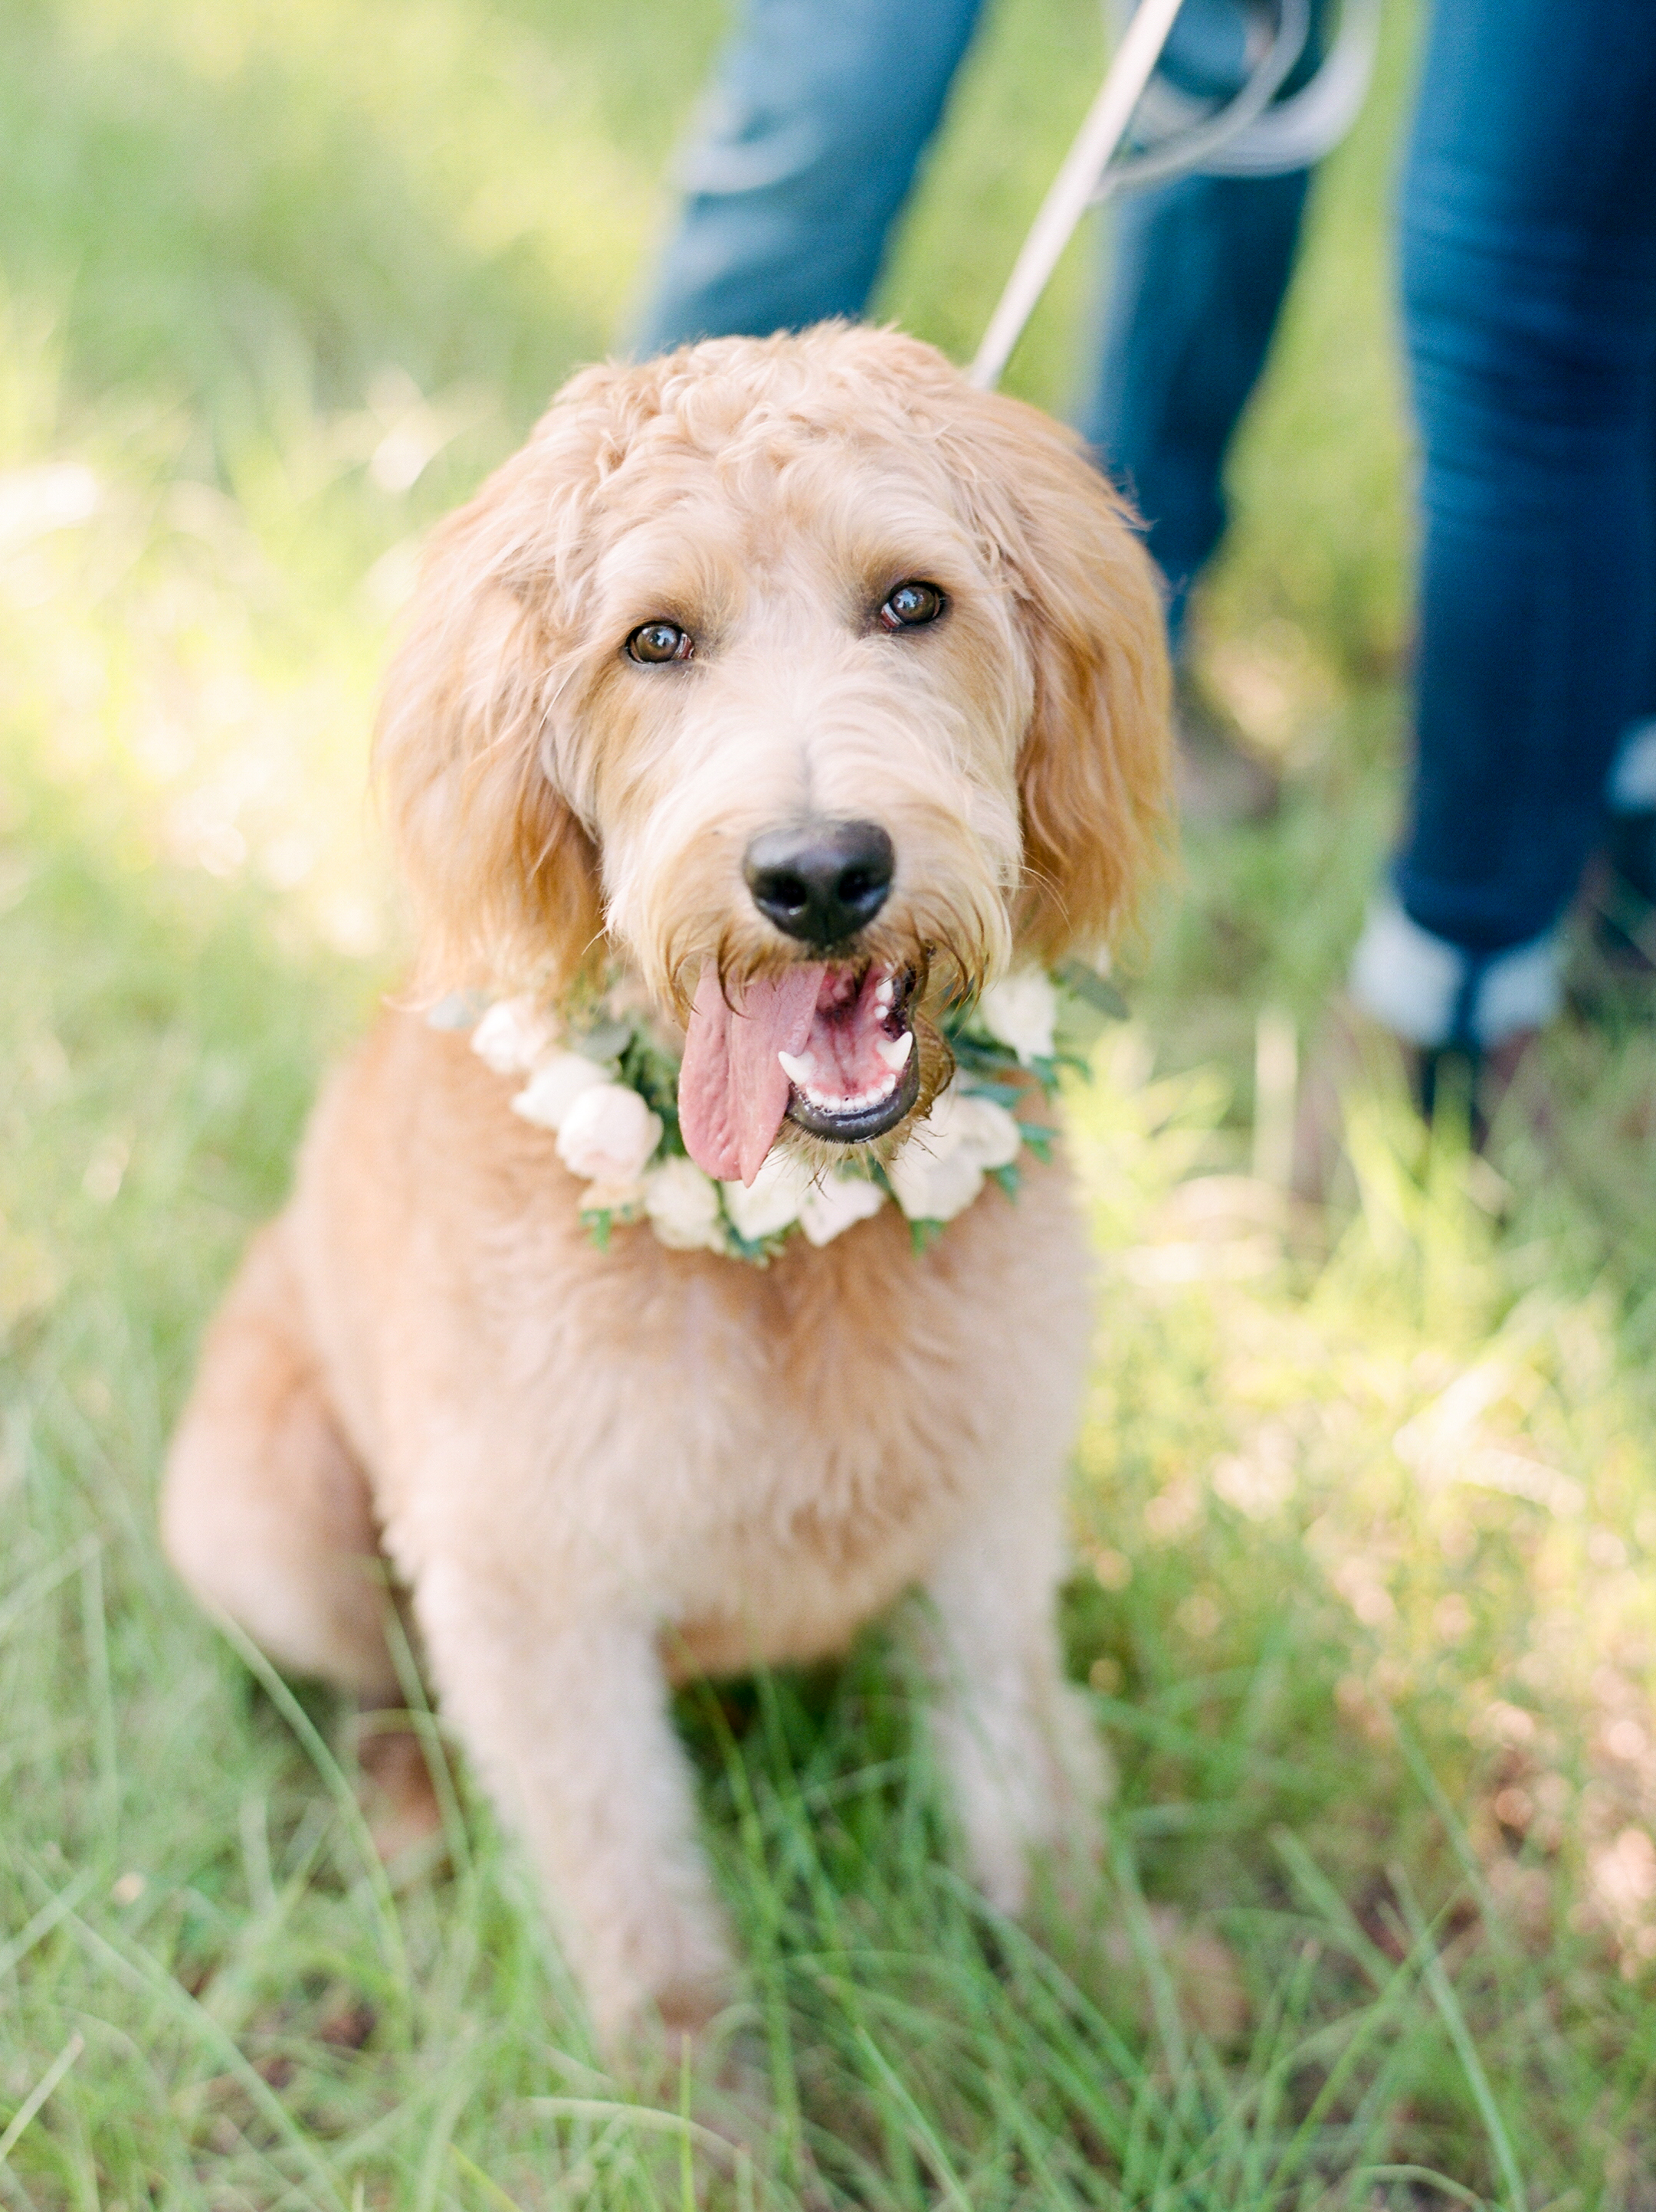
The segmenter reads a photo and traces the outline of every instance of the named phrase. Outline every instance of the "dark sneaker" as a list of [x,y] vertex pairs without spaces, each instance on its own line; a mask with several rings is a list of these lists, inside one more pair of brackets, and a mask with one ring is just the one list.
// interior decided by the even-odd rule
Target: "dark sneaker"
[[1583,1012],[1593,1018],[1625,1014],[1647,1018],[1656,996],[1656,813],[1612,816],[1603,849],[1589,869],[1581,891],[1580,911],[1587,923],[1571,976],[1571,994]]
[[1656,1016],[1656,814],[1612,817],[1605,842],[1587,869],[1572,920],[1566,978],[1568,996],[1577,1014],[1611,1036],[1648,1026]]

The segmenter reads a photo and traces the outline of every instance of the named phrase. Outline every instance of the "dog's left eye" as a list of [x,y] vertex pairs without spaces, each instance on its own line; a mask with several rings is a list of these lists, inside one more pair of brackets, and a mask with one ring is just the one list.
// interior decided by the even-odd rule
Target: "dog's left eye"
[[910,579],[898,585],[879,609],[879,619],[883,627],[891,632],[922,626],[935,621],[943,611],[946,604],[943,593],[935,585]]
[[644,623],[629,635],[624,648],[629,657],[636,662],[649,665],[686,660],[691,657],[694,641],[689,633],[673,623],[660,620]]

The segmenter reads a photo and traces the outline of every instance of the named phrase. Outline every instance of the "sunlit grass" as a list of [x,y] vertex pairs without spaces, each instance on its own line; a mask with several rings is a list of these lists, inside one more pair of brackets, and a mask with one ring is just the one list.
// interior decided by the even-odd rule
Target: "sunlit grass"
[[[1348,946],[1395,805],[1407,504],[1382,240],[1409,23],[1396,15],[1382,99],[1325,182],[1285,351],[1236,471],[1240,528],[1205,616],[1213,680],[1257,735],[1299,764],[1284,814],[1266,830],[1193,839],[1094,1085],[1071,1102],[1075,1144],[1101,1249],[1099,1363],[1077,1466],[1066,1636],[1122,1770],[1100,1897],[999,1924],[954,1875],[898,1636],[872,1635],[843,1668],[685,1697],[710,1839],[749,1961],[726,2079],[640,2097],[599,2071],[525,1875],[458,1770],[447,1863],[387,1892],[355,1820],[332,1714],[254,1680],[171,1585],[151,1529],[155,1474],[203,1321],[250,1227],[278,1202],[313,1086],[395,974],[398,933],[362,790],[375,676],[421,530],[516,439],[570,364],[620,338],[659,208],[664,158],[717,29],[703,10],[222,4],[160,14],[107,0],[19,9],[0,94],[0,2192],[16,2206],[1017,2207],[1641,2207],[1656,2187],[1655,1209],[1647,1194],[1656,1054],[1649,1033],[1564,1025],[1548,1049],[1556,1127],[1548,1150],[1513,1126],[1482,1167],[1384,1095],[1355,1102],[1353,1202],[1329,1231],[1251,1170],[1258,1016],[1309,1036]],[[883,295],[889,310],[964,355],[1089,85],[1098,30],[1086,0],[1007,0],[965,85]],[[1081,248],[1017,362],[1020,387],[1061,404],[1087,277]]]

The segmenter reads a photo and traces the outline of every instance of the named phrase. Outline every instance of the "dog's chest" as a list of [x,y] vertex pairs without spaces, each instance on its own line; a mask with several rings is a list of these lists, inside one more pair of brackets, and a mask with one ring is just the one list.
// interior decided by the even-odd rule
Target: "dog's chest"
[[986,1488],[1015,1480],[1025,1455],[1050,1465],[1052,1425],[1066,1426],[1083,1344],[1085,1303],[1065,1206],[1038,1191],[1015,1209],[996,1191],[949,1229],[947,1247],[917,1261],[895,1214],[862,1224],[821,1253],[802,1247],[764,1272],[737,1262],[663,1253],[645,1231],[626,1232],[605,1255],[570,1255],[574,1275],[545,1287],[549,1306],[539,1342],[525,1328],[515,1362],[545,1448],[535,1520],[558,1551],[571,1544],[652,1596],[705,1663],[830,1649],[924,1573],[962,1515]]
[[[662,1248],[644,1224],[618,1229],[601,1252],[589,1242],[550,1140],[479,1095],[472,1129],[462,1115],[418,1115],[420,1139],[396,1188],[376,1175],[379,1213],[366,1210],[362,1177],[316,1172],[354,1158],[337,1145],[315,1149],[305,1189],[333,1365],[363,1376],[355,1425],[394,1563],[413,1582],[433,1564],[463,1554],[555,1613],[586,1604],[636,1603],[714,1658],[712,1644],[777,1657],[831,1647],[928,1570],[974,1500],[1036,1462],[1046,1485],[1060,1462],[1086,1347],[1081,1243],[1060,1174],[1032,1173],[1014,1203],[991,1187],[921,1256],[893,1206],[816,1251],[798,1239],[770,1267]],[[448,1072],[474,1094],[488,1078],[460,1059]],[[349,1307],[326,1285],[356,1284]],[[351,1367],[350,1345],[374,1348]]]

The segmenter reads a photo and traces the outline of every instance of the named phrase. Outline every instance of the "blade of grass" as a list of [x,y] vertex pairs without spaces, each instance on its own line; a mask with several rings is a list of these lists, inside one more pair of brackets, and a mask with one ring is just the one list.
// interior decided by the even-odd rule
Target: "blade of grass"
[[104,1540],[100,1533],[94,1532],[83,1538],[54,1562],[33,1572],[0,1606],[0,1638],[5,1637],[18,1620],[65,1580],[86,1565],[101,1548]]
[[308,2171],[336,2212],[344,2212],[344,2201],[336,2179],[319,2150],[230,2036],[192,1996],[145,1951],[127,1948],[107,1939],[73,1913],[65,1921],[84,1947],[137,1991],[156,1997],[190,2037],[211,2052],[220,2066],[234,2077]]
[[972,2212],[971,2203],[942,2146],[902,2080],[865,2027],[857,2031],[858,2039],[888,2092],[904,2115],[916,2150],[932,2172],[947,2201],[958,2212]]
[[1423,1946],[1424,1979],[1448,2033],[1476,2105],[1501,2177],[1509,2212],[1528,2212],[1527,2196],[1506,2124],[1492,2091],[1474,2040],[1434,1941],[1431,1938],[1404,1870],[1399,1864],[1391,1869],[1392,1884],[1416,1943]]
[[3,2165],[32,2122],[85,2049],[84,2038],[76,2031],[70,2039],[15,2112],[0,2138],[0,2166]]
[[9,1943],[0,1949],[0,1978],[3,1978],[46,1936],[78,1905],[96,1878],[94,1869],[85,1869],[36,1913]]
[[322,1736],[283,1677],[259,1648],[230,1617],[209,1607],[215,1625],[262,1686],[293,1731],[333,1799],[359,1857],[373,1904],[381,1951],[405,2014],[411,1992],[407,1957],[394,1895],[352,1787]]

